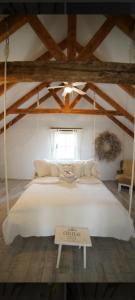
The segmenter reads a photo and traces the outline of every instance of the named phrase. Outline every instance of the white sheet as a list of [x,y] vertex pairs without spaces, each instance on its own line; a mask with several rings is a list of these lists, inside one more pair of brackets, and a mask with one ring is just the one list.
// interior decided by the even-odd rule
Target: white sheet
[[48,178],[39,178],[28,187],[23,193],[19,199],[10,211],[9,215],[5,220],[3,224],[3,232],[5,241],[8,245],[13,241],[16,236],[20,235],[24,237],[35,236],[49,236],[54,234],[55,227],[58,225],[85,227],[89,229],[91,236],[112,237],[119,239],[128,240],[133,236],[135,236],[135,230],[134,232],[133,222],[125,208],[121,204],[105,186],[102,182],[94,178],[83,178],[71,184],[59,181],[58,178],[53,178],[53,180]]

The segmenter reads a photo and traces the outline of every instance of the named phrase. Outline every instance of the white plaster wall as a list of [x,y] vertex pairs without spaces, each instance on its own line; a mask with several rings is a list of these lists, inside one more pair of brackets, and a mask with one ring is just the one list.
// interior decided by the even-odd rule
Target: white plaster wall
[[[50,133],[49,128],[52,126],[75,127],[79,127],[83,128],[82,142],[81,151],[81,159],[88,159],[93,156],[93,121],[93,116],[65,115],[42,115],[40,116],[28,116],[21,120],[9,130],[7,135],[8,145],[8,177],[11,178],[24,179],[28,179],[32,177],[33,169],[33,160],[46,158],[51,159],[50,144]],[[96,135],[97,135],[107,129],[117,134],[121,141],[124,149],[118,159],[112,162],[107,163],[106,161],[99,162],[99,167],[101,174],[101,178],[104,180],[110,180],[115,178],[116,171],[119,167],[120,160],[124,158],[132,158],[132,139],[125,134],[114,124],[104,116],[101,117],[97,116],[96,119]],[[0,177],[3,177],[4,173],[3,154],[3,134],[0,137]]]

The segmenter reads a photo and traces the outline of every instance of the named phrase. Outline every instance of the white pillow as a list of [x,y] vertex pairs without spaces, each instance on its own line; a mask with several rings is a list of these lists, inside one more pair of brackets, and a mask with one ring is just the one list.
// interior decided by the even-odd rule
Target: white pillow
[[91,160],[88,160],[84,162],[84,176],[90,177],[95,175],[92,174],[92,170],[95,164],[95,162],[92,158]]
[[95,178],[100,178],[101,176],[101,175],[98,169],[97,162],[95,162],[92,168],[91,173],[92,171],[92,176],[97,177]]
[[52,163],[50,162],[48,163],[50,171],[50,175],[53,177],[58,177],[59,175],[59,171],[58,164],[56,163]]
[[34,163],[35,170],[38,176],[41,177],[48,176],[49,174],[49,168],[48,163],[44,160],[35,160]]
[[74,175],[78,178],[82,176],[83,176],[82,173],[82,163],[80,162],[77,162],[73,163],[73,171]]

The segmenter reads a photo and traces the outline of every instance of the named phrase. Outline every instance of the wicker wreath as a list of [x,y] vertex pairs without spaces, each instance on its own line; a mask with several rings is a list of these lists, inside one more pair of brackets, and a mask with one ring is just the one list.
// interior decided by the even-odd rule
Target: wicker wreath
[[95,151],[97,156],[99,160],[103,160],[112,161],[116,159],[120,153],[121,151],[121,143],[117,136],[115,134],[108,131],[106,131],[102,133],[95,139]]

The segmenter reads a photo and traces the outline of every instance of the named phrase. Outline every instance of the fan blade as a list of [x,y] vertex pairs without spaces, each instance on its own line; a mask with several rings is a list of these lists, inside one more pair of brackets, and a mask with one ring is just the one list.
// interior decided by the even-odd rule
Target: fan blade
[[65,91],[65,89],[62,94],[63,97],[64,95],[64,98],[67,94]]
[[81,95],[85,95],[86,93],[83,91],[75,87],[73,87],[73,90]]
[[86,84],[86,82],[75,82],[71,85],[74,86],[80,86]]
[[63,86],[50,86],[52,87],[48,87],[48,89],[57,89],[65,87]]

